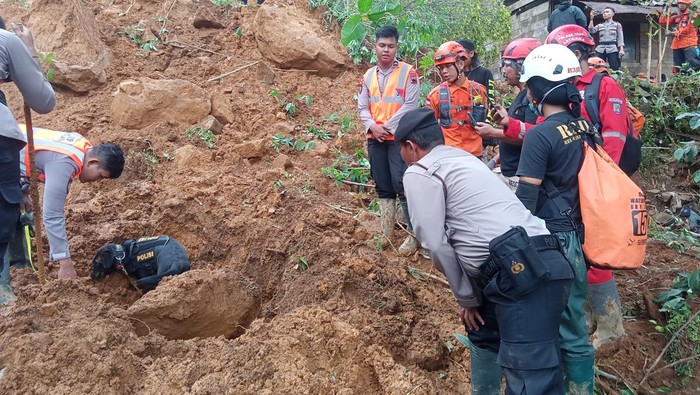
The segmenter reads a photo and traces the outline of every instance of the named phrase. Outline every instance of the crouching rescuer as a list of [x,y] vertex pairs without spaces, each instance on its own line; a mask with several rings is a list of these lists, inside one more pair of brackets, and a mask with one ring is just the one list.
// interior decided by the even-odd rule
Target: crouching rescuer
[[507,394],[564,394],[564,386],[559,347],[558,331],[573,275],[572,269],[564,255],[559,241],[478,158],[460,149],[444,145],[443,133],[432,111],[427,108],[408,111],[400,121],[395,136],[403,159],[409,166],[404,176],[404,185],[412,223],[418,240],[429,252],[436,268],[445,274],[459,307],[459,316],[464,325],[471,343],[472,393],[499,393],[502,373],[506,376]]

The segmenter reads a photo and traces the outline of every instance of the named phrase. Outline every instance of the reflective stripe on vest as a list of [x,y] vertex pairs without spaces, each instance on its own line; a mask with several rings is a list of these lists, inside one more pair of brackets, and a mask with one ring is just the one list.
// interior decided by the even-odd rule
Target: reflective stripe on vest
[[387,78],[383,94],[380,90],[377,73],[378,73],[378,66],[369,69],[365,75],[365,82],[369,90],[369,109],[373,119],[377,124],[381,125],[391,118],[405,102],[405,96],[409,73],[411,65],[400,61],[398,64]]
[[[461,126],[471,121],[469,112],[472,108],[472,86],[471,81],[467,81],[469,84],[469,101],[470,105],[464,106],[452,106],[451,103],[449,87],[445,81],[439,85],[439,100],[438,107],[440,116],[439,118],[439,122],[442,127],[448,127],[453,124]],[[461,119],[453,120],[451,116],[451,110],[455,110],[457,113],[465,111],[466,119]]]
[[[72,174],[73,178],[78,177],[82,171],[85,154],[92,145],[87,139],[78,133],[53,131],[34,127],[33,131],[35,152],[44,151],[49,151],[67,155],[76,165],[78,170]],[[20,170],[22,175],[30,176],[30,162],[28,145],[21,150],[20,154],[23,159],[20,163]],[[26,137],[26,126],[23,124],[18,124],[22,132]],[[40,174],[39,179],[44,181],[44,175]]]

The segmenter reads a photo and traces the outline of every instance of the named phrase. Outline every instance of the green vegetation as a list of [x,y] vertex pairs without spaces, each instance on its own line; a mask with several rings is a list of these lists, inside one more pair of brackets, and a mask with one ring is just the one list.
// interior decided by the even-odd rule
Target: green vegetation
[[299,108],[298,105],[302,105],[309,106],[313,105],[313,100],[310,95],[296,94],[291,97],[282,97],[278,88],[272,88],[267,94],[274,99],[285,113],[286,113],[288,118],[294,118],[298,113]]
[[217,136],[210,130],[200,126],[197,127],[193,127],[186,130],[186,135],[189,140],[194,142],[201,141],[205,143],[207,147],[211,149],[215,148],[215,146],[218,140]]
[[143,37],[145,30],[140,24],[138,25],[132,25],[124,27],[121,31],[120,34],[127,37],[131,41],[135,43],[140,49],[146,52],[154,52],[158,51],[157,46],[161,41],[157,38],[152,38],[144,41]]
[[335,21],[342,25],[341,42],[348,48],[350,56],[355,63],[368,62],[376,62],[376,57],[373,50],[374,34],[377,28],[387,24],[395,25],[400,33],[399,58],[404,56],[414,59],[413,64],[425,56],[431,57],[432,51],[442,42],[464,38],[474,41],[478,53],[482,55],[487,62],[498,59],[499,52],[506,40],[510,40],[510,13],[501,1],[493,0],[359,0],[355,1],[337,0],[308,0],[308,6],[312,11],[323,6],[328,7],[323,16],[329,25]]
[[[370,178],[370,165],[365,155],[364,150],[360,149],[355,149],[354,155],[348,155],[336,150],[336,159],[331,166],[327,167],[321,168],[321,173],[334,181],[336,185],[340,185],[344,181],[349,181],[354,183],[363,184],[367,183]],[[359,185],[359,190],[364,191],[364,185]]]
[[668,341],[667,358],[669,364],[676,363],[673,367],[683,386],[694,376],[694,368],[696,364],[696,359],[700,354],[700,310],[693,314],[689,302],[695,300],[700,292],[700,271],[696,270],[690,273],[683,273],[674,279],[672,288],[668,291],[661,293],[655,301],[661,304],[661,312],[667,313],[668,321],[664,324],[652,320],[656,330],[666,335]]
[[289,150],[293,149],[299,152],[305,152],[315,148],[316,146],[315,141],[311,140],[307,141],[302,139],[297,139],[292,136],[285,136],[281,133],[272,136],[271,140],[271,146],[276,152],[280,152],[284,150]]
[[37,55],[40,61],[49,67],[46,71],[46,77],[48,81],[54,81],[55,77],[56,68],[54,67],[56,62],[54,58],[55,54],[54,52],[43,53],[39,52]]

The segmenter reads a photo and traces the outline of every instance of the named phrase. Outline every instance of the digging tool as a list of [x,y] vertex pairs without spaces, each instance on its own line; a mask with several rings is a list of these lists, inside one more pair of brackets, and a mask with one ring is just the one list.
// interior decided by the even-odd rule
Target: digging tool
[[24,110],[27,138],[28,149],[30,161],[30,196],[32,200],[34,215],[35,238],[38,272],[39,280],[42,285],[48,282],[45,273],[42,232],[42,218],[38,187],[38,169],[35,162],[35,151],[33,135],[33,130],[30,105],[24,103]]

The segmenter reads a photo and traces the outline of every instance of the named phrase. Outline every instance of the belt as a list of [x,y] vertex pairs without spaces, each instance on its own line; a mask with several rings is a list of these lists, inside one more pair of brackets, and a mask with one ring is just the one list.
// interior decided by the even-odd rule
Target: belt
[[[476,283],[482,290],[490,281],[501,269],[501,265],[491,256],[489,256],[484,264],[479,267],[479,275],[475,280]],[[530,241],[537,251],[551,250],[555,250],[563,252],[560,242],[557,236],[549,234],[551,235],[541,235],[530,237]]]
[[601,45],[617,45],[617,42],[615,41],[602,41],[597,44]]

